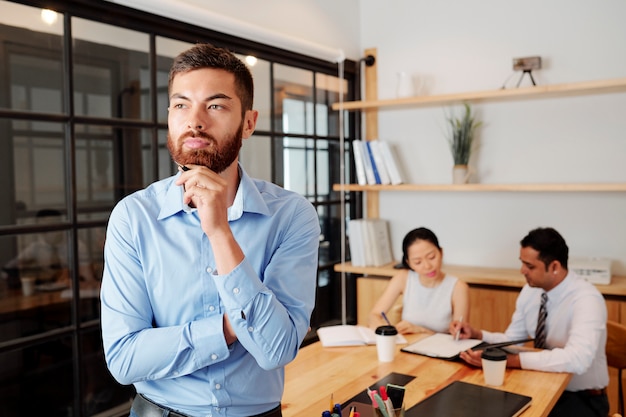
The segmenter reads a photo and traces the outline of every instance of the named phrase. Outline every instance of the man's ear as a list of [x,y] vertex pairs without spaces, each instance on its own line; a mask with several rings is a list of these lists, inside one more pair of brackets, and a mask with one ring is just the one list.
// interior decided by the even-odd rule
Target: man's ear
[[258,117],[258,111],[254,110],[249,110],[245,112],[243,124],[242,138],[245,139],[249,138],[255,130]]
[[555,260],[551,262],[549,266],[549,272],[553,274],[557,274],[560,270],[561,269],[561,265],[559,261]]

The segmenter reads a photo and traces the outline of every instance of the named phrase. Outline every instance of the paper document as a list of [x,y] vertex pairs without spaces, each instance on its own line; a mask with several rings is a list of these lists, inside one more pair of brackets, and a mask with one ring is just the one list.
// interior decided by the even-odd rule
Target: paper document
[[452,359],[458,356],[461,352],[472,348],[484,342],[477,339],[465,339],[455,340],[452,334],[438,333],[434,334],[402,348],[401,350],[405,352],[419,354],[431,357],[447,359]]
[[[376,336],[375,331],[365,326],[353,325],[336,325],[318,328],[317,333],[320,341],[324,347],[352,346],[363,345],[372,345],[376,344]],[[399,344],[407,343],[407,340],[402,335],[398,334],[396,337],[396,343]]]

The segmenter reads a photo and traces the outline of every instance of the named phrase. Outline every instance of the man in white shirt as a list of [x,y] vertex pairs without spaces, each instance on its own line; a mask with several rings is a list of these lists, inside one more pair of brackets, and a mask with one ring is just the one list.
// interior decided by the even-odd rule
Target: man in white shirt
[[[461,330],[461,338],[477,338],[489,343],[495,343],[531,337],[537,342],[543,332],[538,327],[542,294],[547,294],[545,327],[545,344],[542,350],[509,354],[507,360],[507,367],[553,372],[567,372],[573,374],[571,381],[551,412],[550,417],[570,416],[585,417],[590,416],[607,417],[609,410],[606,388],[608,381],[608,371],[605,351],[607,310],[605,302],[601,294],[594,286],[567,269],[568,247],[560,234],[552,228],[539,228],[531,231],[521,242],[520,257],[522,264],[521,271],[527,281],[516,301],[516,308],[510,324],[504,333],[494,333],[473,328],[467,323],[453,322],[450,327],[451,333]],[[470,351],[461,353],[461,359],[475,366],[481,366],[481,351]]]

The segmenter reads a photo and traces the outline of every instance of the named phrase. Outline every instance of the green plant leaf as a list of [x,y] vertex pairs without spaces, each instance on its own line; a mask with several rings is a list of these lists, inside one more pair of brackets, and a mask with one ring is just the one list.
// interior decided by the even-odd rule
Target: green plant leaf
[[473,149],[476,129],[480,126],[482,122],[476,121],[471,112],[471,107],[468,103],[464,103],[464,113],[461,118],[449,117],[447,119],[450,129],[448,140],[455,165],[467,165]]

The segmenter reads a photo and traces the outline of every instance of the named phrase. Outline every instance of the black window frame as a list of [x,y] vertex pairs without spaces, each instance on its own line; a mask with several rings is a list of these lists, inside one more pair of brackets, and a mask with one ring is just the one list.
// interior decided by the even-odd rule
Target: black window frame
[[[0,109],[0,119],[49,121],[62,123],[65,127],[63,134],[69,143],[73,143],[74,127],[80,124],[109,126],[114,129],[138,128],[152,130],[154,181],[159,178],[157,149],[159,132],[167,128],[167,124],[157,120],[156,80],[157,60],[155,44],[157,36],[190,43],[205,41],[227,48],[238,54],[251,55],[270,62],[308,70],[313,72],[336,76],[338,65],[327,61],[189,24],[105,1],[75,0],[64,1],[54,0],[43,1],[11,0],[11,2],[40,8],[50,8],[60,13],[64,20],[66,30],[63,36],[62,53],[64,91],[63,100],[63,114],[48,114],[11,110],[8,105]],[[84,116],[76,116],[74,111],[72,70],[74,65],[71,23],[73,17],[105,23],[145,33],[150,36],[150,89],[155,92],[151,105],[152,120],[139,120],[116,117],[106,119]],[[99,320],[80,322],[78,305],[76,301],[72,306],[72,325],[41,334],[0,342],[0,353],[28,348],[44,342],[53,342],[62,338],[71,340],[74,369],[73,397],[74,415],[84,415],[81,364],[83,360],[81,349],[86,337],[99,329]],[[76,243],[79,230],[92,227],[106,227],[106,220],[79,220],[76,196],[76,174],[73,160],[75,152],[74,146],[69,146],[65,156],[67,160],[66,180],[69,185],[67,223],[45,228],[25,226],[0,226],[0,236],[16,235],[46,230],[63,230],[69,233],[72,241],[70,259],[76,272],[78,264]],[[324,275],[332,284],[323,289],[318,288],[317,302],[325,300],[325,304],[317,304],[312,319],[312,331],[307,341],[314,340],[316,327],[341,321],[341,289],[340,274],[334,271],[334,265],[342,260],[335,257],[336,261],[319,264],[318,276]],[[276,167],[281,164],[281,147],[274,145],[280,139],[286,137],[300,137],[309,139],[334,141],[337,147],[341,139],[339,135],[318,136],[314,134],[291,135],[276,129],[273,117],[270,130],[254,133],[272,138],[274,160]],[[348,81],[348,93],[346,100],[360,100],[360,62],[345,60],[343,77]],[[351,212],[344,214],[350,218],[361,218],[362,210],[361,193],[345,193]],[[354,277],[348,275],[348,322],[354,322],[356,315],[356,294]],[[351,139],[360,138],[360,112],[344,112],[349,128],[347,137]],[[339,194],[331,192],[334,197],[320,202],[316,195],[311,197],[313,205],[339,210]],[[116,197],[116,201],[138,188],[131,186],[120,190]],[[281,173],[273,168],[273,180],[280,185],[282,181]],[[352,161],[348,169],[349,175],[347,182],[354,182],[354,169]],[[346,161],[354,160],[348,143]],[[0,69],[0,77],[6,79],[5,69]],[[331,227],[345,227],[339,223]],[[332,164],[331,169],[339,169]]]

